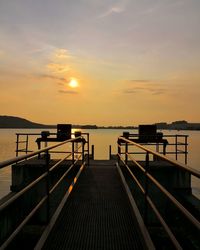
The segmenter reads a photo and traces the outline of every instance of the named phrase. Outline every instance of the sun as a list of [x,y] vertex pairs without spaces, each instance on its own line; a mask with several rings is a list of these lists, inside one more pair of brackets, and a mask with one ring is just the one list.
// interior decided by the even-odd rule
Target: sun
[[71,88],[76,88],[80,85],[79,84],[77,80],[77,79],[74,78],[70,80],[69,85]]

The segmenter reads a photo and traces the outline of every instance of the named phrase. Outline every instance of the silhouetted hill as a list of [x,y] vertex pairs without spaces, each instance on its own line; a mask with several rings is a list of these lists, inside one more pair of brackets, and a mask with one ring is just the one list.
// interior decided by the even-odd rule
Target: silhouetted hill
[[[56,125],[47,125],[43,124],[35,123],[23,118],[11,116],[9,116],[3,115],[5,116],[0,116],[0,128],[55,128],[58,126]],[[95,129],[98,127],[95,125],[72,125],[73,128],[88,129]]]
[[46,125],[32,122],[22,118],[11,116],[0,116],[0,128],[47,128],[56,127],[53,125]]
[[179,120],[181,121],[175,121],[170,124],[165,123],[167,122],[156,123],[158,129],[162,129],[175,130],[200,130],[200,123],[191,123],[184,120]]
[[[58,126],[56,125],[48,125],[36,123],[23,118],[11,116],[9,116],[3,115],[5,116],[0,116],[0,128],[55,128]],[[177,130],[200,130],[200,123],[187,123],[189,122],[182,120],[184,121],[177,121],[170,123],[172,124],[168,124],[165,122],[155,123],[158,129]],[[139,127],[131,126],[107,126],[87,125],[72,125],[73,128],[88,129],[95,129],[99,128],[104,129],[136,129]]]

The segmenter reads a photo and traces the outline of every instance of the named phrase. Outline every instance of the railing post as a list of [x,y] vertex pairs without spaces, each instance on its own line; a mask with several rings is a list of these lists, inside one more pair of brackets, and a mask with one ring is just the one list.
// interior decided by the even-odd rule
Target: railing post
[[156,152],[160,153],[159,152],[159,143],[157,141],[156,146]]
[[175,135],[175,148],[176,158],[177,161],[178,157],[178,147],[177,143],[178,143],[177,139],[177,135]]
[[75,155],[74,153],[76,161],[79,157],[79,151],[78,153],[79,149],[78,150],[79,146],[78,142],[75,142]]
[[125,162],[127,166],[128,160],[128,143],[126,141],[125,146]]
[[75,159],[74,150],[75,150],[74,145],[74,141],[72,141],[72,164],[74,164],[74,157]]
[[27,133],[26,140],[26,155],[28,152],[28,138],[29,138]]
[[85,159],[84,152],[84,147],[85,143],[83,139],[82,142],[82,163],[84,163],[84,157]]
[[94,159],[94,145],[92,145],[91,148],[91,157],[93,161]]
[[109,146],[109,160],[111,160],[111,156],[112,152],[111,154],[112,149],[110,144]]
[[118,150],[118,164],[120,164],[121,150],[121,142],[119,138],[117,142]]
[[16,148],[16,158],[18,156],[19,144],[19,134],[17,134]]
[[144,186],[145,184],[144,190],[145,188],[144,192],[145,190],[144,197],[144,221],[147,226],[148,214],[148,204],[147,200],[148,192],[148,177],[147,177],[149,166],[149,152],[146,153],[145,169],[145,181]]
[[48,150],[46,150],[45,153],[45,163],[47,176],[46,177],[46,193],[47,197],[46,206],[46,216],[47,224],[50,220],[50,199],[49,195],[50,183],[49,168],[50,159],[50,155]]
[[89,138],[89,134],[85,135],[87,136],[87,151],[88,155],[87,156],[87,161],[89,167],[90,161],[89,163],[90,157],[89,158],[90,154],[90,145]]
[[185,141],[185,164],[187,164],[187,154],[188,154],[187,150],[188,140],[188,136],[186,134]]

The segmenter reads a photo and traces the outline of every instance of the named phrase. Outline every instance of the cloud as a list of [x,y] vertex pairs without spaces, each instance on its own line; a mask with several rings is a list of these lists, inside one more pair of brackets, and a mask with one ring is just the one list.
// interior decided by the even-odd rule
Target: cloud
[[67,49],[57,48],[51,53],[50,57],[50,61],[47,63],[46,67],[48,71],[49,72],[54,75],[58,75],[58,74],[64,77],[66,76],[66,73],[70,78],[71,76],[71,72],[72,68],[71,59],[74,58],[69,52]]
[[59,90],[59,93],[64,94],[78,94],[78,92],[73,90]]
[[177,6],[178,8],[181,4],[182,5],[186,2],[183,0],[172,0],[174,1],[169,1],[163,2],[165,1],[158,1],[154,3],[156,4],[149,6],[151,7],[145,8],[138,14],[143,15],[152,15],[156,13],[156,12],[160,12],[162,10],[160,9],[166,10],[166,8],[170,8],[171,7],[173,8]]
[[132,80],[127,81],[129,82],[138,83],[149,83],[147,82],[151,83],[153,81],[149,80],[139,79],[134,80],[136,79]]
[[168,92],[167,86],[162,83],[162,84],[155,81],[139,79],[140,80],[132,80],[128,81],[129,85],[129,87],[124,89],[122,92],[125,94],[130,94],[147,93],[153,95],[161,95],[166,93],[167,92]]
[[158,90],[151,93],[154,95],[161,95],[165,93],[167,91],[163,90]]
[[63,77],[59,77],[54,75],[44,74],[40,74],[36,75],[38,78],[43,78],[47,79],[56,80],[64,82],[68,82],[68,80],[67,79]]
[[106,11],[99,16],[99,18],[103,18],[109,16],[113,14],[119,14],[125,11],[125,8],[121,6],[116,6],[118,5],[110,7],[107,11]]
[[131,89],[126,89],[126,91],[125,89],[123,93],[126,94],[133,94],[137,93],[137,90]]
[[56,49],[54,52],[54,54],[55,58],[60,59],[68,59],[72,57],[69,52],[68,50],[64,49]]
[[133,94],[144,93],[148,93],[154,95],[161,95],[166,93],[167,91],[167,89],[161,89],[145,88],[135,88],[131,89],[126,89],[122,92],[125,94]]
[[56,74],[60,74],[68,72],[70,69],[69,65],[60,63],[49,63],[47,66],[47,67],[50,71],[51,72]]
[[[27,53],[32,55],[37,54],[35,55],[39,54],[44,56],[48,56],[50,54],[55,50],[55,46],[54,46],[51,44],[43,42],[42,41],[37,39],[37,40],[32,37],[31,36],[31,40],[29,42],[31,46],[27,52]],[[36,34],[35,38],[37,36]]]
[[66,84],[63,82],[58,82],[58,85],[63,86]]

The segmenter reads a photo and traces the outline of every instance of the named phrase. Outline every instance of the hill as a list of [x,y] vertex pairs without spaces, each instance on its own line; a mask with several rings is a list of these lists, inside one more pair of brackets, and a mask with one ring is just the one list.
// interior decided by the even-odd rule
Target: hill
[[[56,128],[56,125],[48,125],[32,122],[26,119],[18,117],[12,116],[0,115],[0,128]],[[155,123],[158,129],[177,130],[200,130],[200,123],[187,123],[189,122],[182,120],[184,121],[176,121],[169,124],[165,122]],[[95,125],[72,125],[73,128],[82,129],[95,129],[99,128],[104,129],[136,129],[139,127],[129,126],[108,126],[104,127]]]
[[0,128],[47,128],[56,127],[52,125],[47,125],[36,123],[26,120],[27,119],[11,116],[0,116]]
[[200,130],[200,123],[191,123],[184,120],[180,120],[182,121],[175,121],[170,124],[164,123],[166,122],[156,123],[158,129],[162,129],[175,130]]

